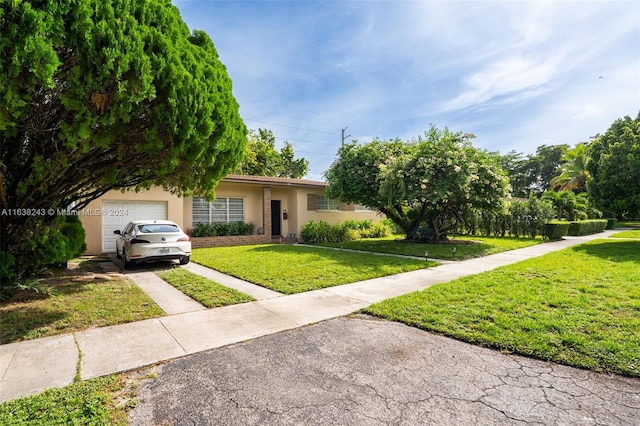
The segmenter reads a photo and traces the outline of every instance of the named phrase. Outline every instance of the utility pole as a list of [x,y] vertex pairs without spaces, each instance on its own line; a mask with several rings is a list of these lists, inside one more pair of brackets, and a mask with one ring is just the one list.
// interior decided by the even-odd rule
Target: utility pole
[[345,136],[345,131],[349,128],[347,127],[346,127],[342,129],[342,147],[344,147],[344,143],[346,138],[351,137],[351,135],[350,134]]

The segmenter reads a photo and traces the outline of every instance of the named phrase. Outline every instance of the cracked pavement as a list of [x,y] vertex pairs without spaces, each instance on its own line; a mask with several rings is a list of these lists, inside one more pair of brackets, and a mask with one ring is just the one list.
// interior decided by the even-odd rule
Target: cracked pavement
[[640,425],[640,379],[597,373],[513,355],[475,346],[400,324],[361,315],[330,320],[185,357],[149,368],[145,372],[155,371],[158,378],[141,380],[138,390],[139,405],[130,413],[131,425],[168,425],[267,424],[414,425],[418,424],[453,425],[485,424],[498,425]]

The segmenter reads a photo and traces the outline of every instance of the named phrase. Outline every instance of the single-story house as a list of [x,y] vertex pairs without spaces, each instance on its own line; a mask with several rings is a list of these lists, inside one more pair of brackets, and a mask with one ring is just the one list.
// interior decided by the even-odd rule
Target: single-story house
[[[217,199],[211,202],[197,197],[179,197],[157,186],[145,191],[110,191],[90,203],[79,215],[86,233],[87,255],[115,252],[115,229],[122,229],[129,221],[147,219],[164,219],[173,221],[186,231],[198,223],[225,222],[245,222],[254,224],[254,235],[236,239],[236,243],[263,243],[282,238],[299,238],[302,226],[310,220],[334,223],[352,219],[363,220],[370,219],[375,221],[381,219],[380,214],[363,206],[337,203],[325,197],[324,192],[327,186],[326,182],[300,179],[237,175],[227,175],[216,188]],[[212,239],[197,242],[195,238],[192,246],[218,245]]]

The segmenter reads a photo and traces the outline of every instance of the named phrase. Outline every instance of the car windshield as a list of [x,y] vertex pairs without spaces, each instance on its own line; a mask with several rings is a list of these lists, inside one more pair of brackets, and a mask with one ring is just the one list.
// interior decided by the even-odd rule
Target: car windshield
[[176,233],[180,232],[179,228],[175,225],[167,224],[146,224],[144,225],[138,225],[138,230],[142,233]]

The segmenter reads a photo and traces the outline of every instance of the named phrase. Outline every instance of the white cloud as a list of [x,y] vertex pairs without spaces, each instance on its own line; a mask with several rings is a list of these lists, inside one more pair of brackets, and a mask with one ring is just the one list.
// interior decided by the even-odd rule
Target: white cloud
[[542,61],[537,62],[531,58],[520,56],[511,56],[490,64],[483,70],[471,75],[465,79],[463,92],[453,99],[444,103],[441,108],[442,112],[457,110],[477,106],[498,97],[517,94],[517,92],[526,91],[524,98],[528,98],[533,94],[540,94],[540,90],[531,90],[551,81],[562,59],[562,54]]

